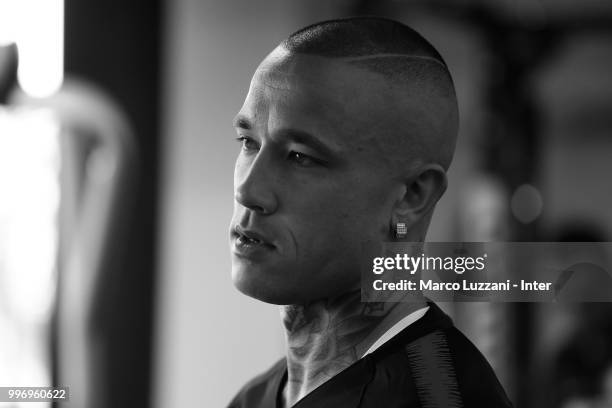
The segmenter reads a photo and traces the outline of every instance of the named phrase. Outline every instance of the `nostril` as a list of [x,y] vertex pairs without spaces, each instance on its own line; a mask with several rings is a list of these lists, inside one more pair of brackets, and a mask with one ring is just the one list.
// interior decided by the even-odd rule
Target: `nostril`
[[249,207],[252,210],[262,214],[266,214],[267,212],[264,207],[256,205]]
[[264,200],[250,195],[240,194],[235,194],[235,201],[244,207],[250,210],[260,214],[264,215],[268,214],[272,212],[273,203],[269,203],[269,206],[263,203]]

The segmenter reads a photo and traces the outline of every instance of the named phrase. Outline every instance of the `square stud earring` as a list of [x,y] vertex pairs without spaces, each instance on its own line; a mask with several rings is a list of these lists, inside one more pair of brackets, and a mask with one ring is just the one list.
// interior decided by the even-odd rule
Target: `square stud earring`
[[397,223],[396,226],[396,237],[397,239],[401,239],[405,238],[407,234],[407,230],[406,225],[405,223]]

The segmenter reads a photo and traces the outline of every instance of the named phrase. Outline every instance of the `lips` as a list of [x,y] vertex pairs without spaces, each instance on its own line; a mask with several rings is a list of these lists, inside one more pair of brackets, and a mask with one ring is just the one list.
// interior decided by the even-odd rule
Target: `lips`
[[275,249],[275,245],[272,244],[269,239],[259,232],[251,229],[245,229],[239,226],[235,226],[232,230],[232,235],[234,236],[235,240],[236,247],[240,249],[250,249],[259,248],[271,250],[270,249]]

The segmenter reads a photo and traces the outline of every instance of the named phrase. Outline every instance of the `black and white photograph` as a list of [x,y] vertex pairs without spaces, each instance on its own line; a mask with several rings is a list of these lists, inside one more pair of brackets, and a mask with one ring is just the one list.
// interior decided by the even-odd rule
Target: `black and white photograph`
[[258,0],[198,0],[101,2],[90,0],[0,0],[0,408],[159,408],[178,407],[277,408],[612,408],[612,3],[593,0]]

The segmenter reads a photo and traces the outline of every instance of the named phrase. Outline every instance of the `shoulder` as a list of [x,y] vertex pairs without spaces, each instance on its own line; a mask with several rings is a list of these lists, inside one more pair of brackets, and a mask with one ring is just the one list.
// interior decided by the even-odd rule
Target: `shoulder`
[[285,359],[281,358],[266,371],[258,375],[246,383],[239,391],[229,404],[228,408],[265,407],[275,403],[276,395],[278,384],[284,373],[286,365]]
[[430,311],[419,321],[392,340],[387,348],[372,356],[372,362],[375,366],[375,378],[379,377],[380,382],[393,389],[405,399],[410,395],[422,405],[454,407],[511,407],[512,405],[507,396],[495,373],[485,358],[472,342],[455,327],[450,319],[437,306],[432,305]]
[[465,407],[477,407],[481,406],[494,407],[511,407],[512,405],[507,396],[493,369],[482,353],[478,349],[463,333],[456,328],[452,327],[444,331],[458,384]]

